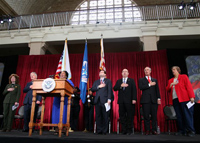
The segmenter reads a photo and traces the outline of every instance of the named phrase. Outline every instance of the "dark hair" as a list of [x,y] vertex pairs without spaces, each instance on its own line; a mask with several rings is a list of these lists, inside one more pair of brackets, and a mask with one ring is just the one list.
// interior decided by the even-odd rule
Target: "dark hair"
[[180,67],[177,66],[173,66],[171,69],[175,68],[178,72],[180,74],[181,74],[181,70]]
[[13,83],[11,82],[11,78],[14,76],[16,80],[15,83],[15,84],[19,84],[19,76],[16,74],[11,74],[9,77],[9,84]]
[[67,79],[68,77],[68,72],[66,71],[61,71],[59,74],[59,78],[60,76],[60,74],[63,72],[65,72],[66,76]]
[[101,71],[99,72],[104,71],[104,74],[106,74],[106,71],[104,70],[99,70]]

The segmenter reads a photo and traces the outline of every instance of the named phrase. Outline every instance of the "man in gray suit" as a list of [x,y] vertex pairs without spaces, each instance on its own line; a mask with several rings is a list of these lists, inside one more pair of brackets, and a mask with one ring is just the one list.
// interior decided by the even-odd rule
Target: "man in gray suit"
[[112,85],[111,80],[107,79],[106,76],[106,71],[101,70],[99,73],[99,75],[100,79],[96,80],[93,85],[91,89],[92,92],[96,92],[96,94],[94,100],[96,114],[96,118],[97,132],[99,134],[106,134],[108,129],[108,112],[106,112],[105,103],[109,103],[107,104],[111,105],[112,91]]

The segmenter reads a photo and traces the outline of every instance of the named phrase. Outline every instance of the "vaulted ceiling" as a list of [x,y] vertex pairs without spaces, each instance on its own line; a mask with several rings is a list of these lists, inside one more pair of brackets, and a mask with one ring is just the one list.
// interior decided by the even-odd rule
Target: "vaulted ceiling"
[[[81,3],[85,1],[86,0],[0,0],[0,17],[2,14],[6,15],[10,15],[14,16],[21,15],[37,14],[46,13],[51,13],[55,12],[68,11],[75,10]],[[134,0],[134,1],[138,6],[153,5],[157,5],[174,4],[178,4],[182,2],[182,0]],[[191,2],[191,0],[184,0],[184,2]],[[193,0],[195,1],[197,0]]]

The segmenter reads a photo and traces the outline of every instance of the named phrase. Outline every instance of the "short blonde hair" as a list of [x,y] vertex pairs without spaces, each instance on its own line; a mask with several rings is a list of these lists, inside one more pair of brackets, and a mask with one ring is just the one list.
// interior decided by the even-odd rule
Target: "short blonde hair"
[[180,67],[176,66],[174,66],[170,69],[172,70],[174,68],[177,70],[180,75],[181,73],[181,71]]

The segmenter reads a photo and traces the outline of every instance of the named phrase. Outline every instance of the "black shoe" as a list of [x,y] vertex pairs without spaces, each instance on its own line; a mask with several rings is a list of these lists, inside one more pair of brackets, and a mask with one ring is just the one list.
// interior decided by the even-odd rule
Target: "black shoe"
[[133,133],[129,132],[125,135],[131,135]]
[[24,129],[23,128],[22,132],[28,132],[30,130]]
[[6,132],[6,129],[2,129],[2,132]]
[[102,132],[97,132],[97,134],[102,134]]
[[101,134],[106,135],[106,133],[103,133]]
[[195,136],[195,132],[191,131],[188,133],[189,138],[190,137],[194,137]]
[[177,132],[176,134],[175,132],[175,136],[181,136],[185,135],[185,134],[181,132]]
[[6,132],[10,132],[11,130],[12,129],[7,129]]

